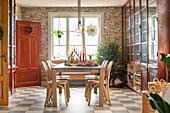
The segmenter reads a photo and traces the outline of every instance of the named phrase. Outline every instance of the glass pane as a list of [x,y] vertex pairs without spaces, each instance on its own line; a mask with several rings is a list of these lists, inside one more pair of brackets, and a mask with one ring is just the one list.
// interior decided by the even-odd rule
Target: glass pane
[[142,61],[140,62],[144,63],[147,63],[147,44],[143,44],[141,45],[142,47],[142,56],[141,57]]
[[66,18],[53,18],[53,32],[56,28],[56,30],[61,30],[62,32],[66,31]]
[[142,42],[146,42],[147,40],[147,9],[145,8],[142,12]]
[[139,0],[135,0],[135,13],[139,11]]
[[148,0],[148,4],[152,3],[153,2],[157,0]]
[[132,18],[130,19],[131,25],[131,44],[134,44],[134,18]]
[[130,18],[129,17],[129,2],[126,6],[126,19]]
[[[98,46],[86,46],[86,55],[94,54],[95,55],[91,58],[94,59],[96,58],[96,54],[98,53],[97,49],[98,51]],[[88,59],[89,61],[89,57],[85,57]]]
[[[78,25],[78,18],[69,18],[69,30],[75,32],[75,30]],[[82,23],[82,18],[81,21]]]
[[157,42],[152,42],[150,43],[149,44],[149,64],[156,64],[157,62],[157,48],[158,50],[157,46]]
[[66,45],[66,36],[67,36],[66,32],[63,32],[64,36],[63,34],[61,38],[56,37],[58,36],[53,35],[53,39],[54,45]]
[[135,45],[135,62],[140,62],[140,52],[139,45]]
[[156,2],[155,2],[149,6],[149,24],[148,22],[149,26],[149,42],[153,41],[157,41],[157,19],[156,6]]
[[126,47],[127,55],[127,61],[130,61],[130,58],[129,47]]
[[69,33],[70,37],[70,45],[73,45],[71,46],[76,45],[82,45],[82,36],[76,36],[74,32],[71,32]]
[[147,1],[148,0],[141,0],[141,9],[145,7],[146,7]]
[[[53,58],[55,59],[66,59],[66,46],[54,46],[54,52],[53,50],[54,55]],[[54,58],[54,57],[55,57],[56,58]]]
[[150,65],[154,65],[157,66],[157,54],[158,50],[157,52],[158,48],[157,33],[158,26],[157,28],[157,14],[156,10],[157,12],[156,5],[156,1],[154,2],[151,4],[150,4],[148,8],[149,8],[149,18],[148,22],[149,20],[148,26],[149,24],[149,63]]
[[[88,45],[98,45],[99,33],[100,32],[95,33],[97,34],[92,37],[93,36],[89,36],[87,32],[85,32],[85,44]],[[85,26],[89,27],[87,26],[91,25],[96,26],[97,30],[98,31],[99,31],[98,20],[98,18],[85,18]]]
[[131,46],[131,61],[134,61],[134,46]]
[[138,12],[135,16],[135,43],[139,43],[140,41],[140,31],[139,24],[140,26],[139,19],[139,14]]
[[129,20],[127,20],[126,23],[126,44],[129,45]]
[[131,17],[134,13],[134,11],[133,0],[131,0]]
[[[71,53],[75,48],[75,50],[80,57],[80,53],[82,50],[82,46],[70,46],[70,50],[69,54],[71,54]],[[75,55],[74,53],[74,57],[77,57],[76,53]]]

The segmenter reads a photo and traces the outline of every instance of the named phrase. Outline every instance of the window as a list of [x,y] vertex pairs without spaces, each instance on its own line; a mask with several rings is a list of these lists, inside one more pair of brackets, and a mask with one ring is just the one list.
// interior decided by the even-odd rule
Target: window
[[[102,14],[82,14],[81,22],[85,27],[87,30],[87,27],[91,24],[96,26],[97,28],[97,34],[94,36],[93,37],[88,35],[89,34],[85,31],[82,35],[78,36],[76,35],[75,30],[78,24],[78,20],[76,16],[78,14],[76,13],[59,13],[61,14],[55,13],[51,13],[53,14],[49,14],[49,37],[52,37],[50,38],[49,39],[49,59],[55,60],[64,59],[68,59],[68,53],[69,55],[74,48],[75,48],[78,53],[80,53],[80,51],[84,50],[86,51],[86,55],[91,54],[92,54],[96,55],[101,36],[101,20]],[[59,30],[58,29],[62,31],[65,34],[61,36],[63,37],[61,38],[59,38],[53,34],[51,33],[55,30]],[[57,16],[55,15],[59,15],[62,14],[61,16]],[[96,56],[92,57],[95,58],[95,57]],[[86,57],[87,59],[89,58],[87,57]]]

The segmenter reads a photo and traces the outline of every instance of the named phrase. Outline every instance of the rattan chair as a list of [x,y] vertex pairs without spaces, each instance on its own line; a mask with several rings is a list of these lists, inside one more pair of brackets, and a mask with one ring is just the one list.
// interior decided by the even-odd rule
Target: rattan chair
[[[109,84],[110,74],[113,63],[113,61],[110,61],[107,67],[104,81],[104,87],[103,85],[104,90],[104,94],[107,101],[108,100],[111,106],[111,101],[109,91]],[[91,97],[91,93],[92,89],[98,86],[99,86],[99,80],[88,80],[87,85],[88,83],[87,97],[89,107],[90,105]]]
[[[43,61],[42,62],[42,63],[45,73],[47,85],[47,89],[45,102],[44,106],[46,106],[50,99],[52,95],[52,83],[51,76],[51,72],[48,67],[46,63]],[[65,96],[65,100],[66,106],[68,106],[69,98],[68,94],[69,92],[68,81],[66,80],[56,80],[56,84],[59,88],[60,87],[64,88]]]

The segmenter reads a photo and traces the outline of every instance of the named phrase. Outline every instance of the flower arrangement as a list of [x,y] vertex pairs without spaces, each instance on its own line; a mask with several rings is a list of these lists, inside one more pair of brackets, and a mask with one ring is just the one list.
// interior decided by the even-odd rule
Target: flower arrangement
[[32,27],[29,25],[24,28],[27,30],[25,30],[27,34],[31,34],[33,30],[33,27]]
[[1,41],[4,34],[4,31],[1,25],[0,27],[0,39]]

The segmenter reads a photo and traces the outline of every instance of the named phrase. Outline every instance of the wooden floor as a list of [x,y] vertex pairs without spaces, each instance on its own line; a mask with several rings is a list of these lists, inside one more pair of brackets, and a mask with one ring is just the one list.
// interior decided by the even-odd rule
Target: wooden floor
[[98,107],[98,102],[99,104],[98,98],[99,98],[98,94],[93,94],[91,100],[91,104],[90,108],[85,100],[84,93],[84,87],[78,88],[71,88],[71,96],[69,104],[68,102],[68,107],[65,106],[64,94],[60,95],[58,93],[58,106],[57,108],[51,107],[53,103],[49,103],[48,105],[49,106],[44,108],[44,104],[46,91],[46,88],[42,87],[26,87],[24,88],[18,88],[16,94],[10,97],[9,107],[0,107],[0,113],[9,113],[7,112],[14,113],[63,113],[141,113],[141,98],[142,97],[137,94],[126,88],[121,89],[115,88],[111,88],[110,91],[112,103],[112,105],[109,105],[105,100],[104,107]]

